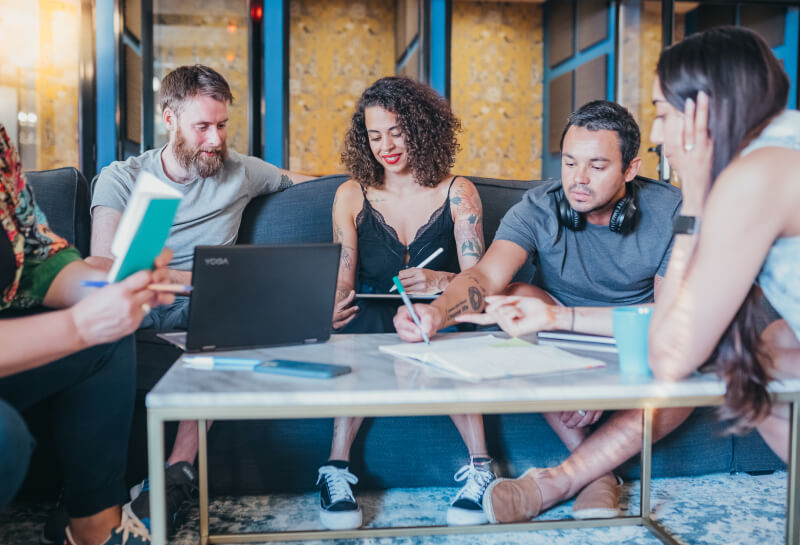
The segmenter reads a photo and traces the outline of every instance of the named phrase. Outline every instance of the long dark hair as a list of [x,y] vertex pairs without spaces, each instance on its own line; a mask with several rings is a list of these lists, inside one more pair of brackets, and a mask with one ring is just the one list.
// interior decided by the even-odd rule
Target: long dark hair
[[[724,169],[786,106],[789,89],[789,79],[768,45],[760,36],[750,30],[732,27],[720,27],[693,35],[663,51],[656,66],[661,88],[667,101],[682,112],[687,98],[695,100],[701,90],[709,96],[709,131],[713,142],[712,185]],[[727,386],[721,417],[734,420],[730,430],[737,432],[749,431],[759,421],[768,415],[771,407],[771,398],[767,388],[771,375],[772,362],[761,343],[758,327],[759,317],[762,311],[759,302],[760,290],[754,285],[718,344],[710,360]]]
[[448,102],[429,86],[406,77],[385,77],[378,80],[365,90],[360,98],[345,137],[345,148],[340,158],[352,177],[364,186],[382,187],[384,179],[384,170],[372,153],[365,124],[365,109],[372,106],[378,106],[397,115],[398,122],[405,139],[410,167],[418,184],[429,187],[437,186],[454,165],[456,152],[459,148],[455,134],[461,130],[461,123],[453,113]]

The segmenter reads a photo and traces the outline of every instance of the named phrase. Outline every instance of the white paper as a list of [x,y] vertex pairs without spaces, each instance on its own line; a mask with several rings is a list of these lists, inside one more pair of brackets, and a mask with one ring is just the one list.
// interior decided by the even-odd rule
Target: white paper
[[490,335],[486,336],[440,340],[433,340],[429,346],[423,343],[406,343],[378,347],[382,352],[423,362],[447,371],[469,381],[474,381],[587,369],[606,366],[604,362],[600,360],[578,356],[555,347],[535,345],[519,339],[503,339]]

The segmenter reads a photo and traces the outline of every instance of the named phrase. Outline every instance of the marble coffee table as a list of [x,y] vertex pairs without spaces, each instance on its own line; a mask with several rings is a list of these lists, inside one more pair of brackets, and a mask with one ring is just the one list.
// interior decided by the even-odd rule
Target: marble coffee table
[[[166,544],[163,425],[165,421],[197,420],[199,424],[199,490],[201,543],[230,543],[447,534],[620,525],[642,525],[664,543],[678,544],[651,515],[650,500],[653,408],[721,405],[725,386],[712,375],[699,375],[671,384],[648,379],[629,380],[619,374],[615,353],[573,350],[578,354],[605,360],[607,367],[576,372],[472,383],[454,379],[434,369],[379,352],[378,346],[400,342],[396,334],[333,335],[328,343],[221,353],[215,354],[268,360],[278,358],[349,365],[353,372],[327,381],[241,371],[206,371],[184,368],[179,359],[146,397],[148,420],[148,442],[152,536],[154,545]],[[437,526],[324,531],[320,530],[226,535],[209,535],[206,420],[282,419],[287,418],[328,418],[338,416],[398,416],[562,411],[579,409],[596,410],[643,409],[641,504],[639,515],[609,519],[540,521],[525,523],[459,527]],[[800,450],[800,380],[788,380],[773,387],[778,400],[791,403],[792,431],[788,469],[787,544],[800,545],[797,492],[800,481],[796,464]]]

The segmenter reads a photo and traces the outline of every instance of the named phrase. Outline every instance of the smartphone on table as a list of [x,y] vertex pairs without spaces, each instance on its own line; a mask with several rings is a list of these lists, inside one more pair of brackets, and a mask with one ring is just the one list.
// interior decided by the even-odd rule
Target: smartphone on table
[[310,378],[327,379],[352,372],[349,366],[333,364],[310,362],[294,360],[280,359],[273,359],[262,363],[254,368],[254,372],[277,374]]

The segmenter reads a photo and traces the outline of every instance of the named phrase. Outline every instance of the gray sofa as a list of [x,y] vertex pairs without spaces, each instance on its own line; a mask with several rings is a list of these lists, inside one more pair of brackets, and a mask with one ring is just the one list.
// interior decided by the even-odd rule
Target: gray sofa
[[[332,420],[313,420],[220,422],[209,433],[211,494],[228,494],[307,491],[314,487],[317,467],[328,458],[332,428]],[[366,422],[353,447],[352,465],[364,488],[453,486],[452,474],[464,462],[467,452],[448,417],[375,418]],[[721,434],[725,426],[718,422],[713,409],[698,409],[683,426],[656,446],[653,461],[654,475],[663,477],[733,471],[768,472],[784,466],[756,434],[736,437]],[[275,243],[324,242],[332,240],[330,214],[334,192],[346,176],[330,176],[291,188],[279,194],[256,198],[245,210],[238,243]],[[568,453],[539,415],[512,414],[485,418],[489,450],[505,474],[516,475],[531,465],[544,466],[559,463]],[[74,168],[27,173],[38,201],[56,232],[71,240],[85,256],[89,249],[89,188],[84,178]],[[138,393],[130,450],[128,479],[133,484],[146,474],[144,395],[179,355],[179,351],[156,338],[150,331],[137,333]],[[535,182],[471,178],[480,192],[484,208],[484,233],[490,242],[503,215]],[[53,493],[60,481],[47,436],[47,420],[40,409],[27,415],[40,442],[24,492],[31,493]],[[636,478],[639,471],[638,457],[624,464],[619,472],[625,478]],[[529,264],[516,275],[519,280],[532,279],[532,268]],[[175,430],[174,424],[167,429],[168,445]]]

